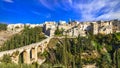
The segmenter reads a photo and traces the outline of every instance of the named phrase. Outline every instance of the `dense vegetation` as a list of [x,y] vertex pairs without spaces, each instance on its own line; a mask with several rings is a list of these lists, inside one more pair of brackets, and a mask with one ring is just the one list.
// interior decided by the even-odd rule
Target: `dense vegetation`
[[15,35],[5,42],[3,47],[0,48],[0,51],[8,50],[17,48],[28,45],[33,43],[38,42],[44,39],[45,37],[43,33],[42,32],[42,28],[40,27],[30,28],[26,26],[24,27],[25,29],[20,33]]
[[119,43],[120,39],[120,33],[114,33],[116,34],[102,35],[102,34],[91,36],[93,35],[90,35],[86,37],[81,37],[79,36],[78,38],[74,39],[67,39],[69,38],[62,39],[58,39],[56,38],[52,39],[50,43],[49,44],[48,50],[47,54],[48,54],[46,57],[47,59],[45,63],[40,66],[42,67],[49,66],[45,68],[54,67],[59,67],[76,68],[81,68],[85,65],[92,64],[96,64],[94,65],[100,68],[119,68],[120,66],[120,41]]
[[2,30],[6,30],[7,28],[7,24],[4,24],[0,23],[0,32]]
[[57,26],[57,29],[55,31],[55,35],[58,36],[62,36],[63,34],[64,29],[59,29]]
[[18,64],[20,65],[13,63],[6,63],[8,64],[4,63],[0,63],[0,68],[39,68],[38,64],[35,63],[30,65],[26,64]]
[[12,60],[9,54],[5,54],[2,59],[1,62],[6,63],[11,63]]

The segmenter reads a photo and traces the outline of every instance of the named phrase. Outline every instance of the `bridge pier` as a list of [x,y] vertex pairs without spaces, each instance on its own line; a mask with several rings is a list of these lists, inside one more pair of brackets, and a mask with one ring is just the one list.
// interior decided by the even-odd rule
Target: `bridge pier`
[[37,48],[38,53],[39,52],[42,52],[42,46],[40,44]]
[[47,47],[47,43],[46,41],[43,45],[42,43],[42,52],[41,50],[42,54],[44,52],[46,47]]
[[30,64],[30,49],[28,49],[24,51],[23,54],[23,62],[27,64]]
[[11,59],[12,57],[12,62],[16,63],[17,65],[19,60],[19,55],[15,56],[13,57],[12,55]]
[[37,60],[37,47],[35,47],[31,49],[31,61],[32,61],[36,62]]

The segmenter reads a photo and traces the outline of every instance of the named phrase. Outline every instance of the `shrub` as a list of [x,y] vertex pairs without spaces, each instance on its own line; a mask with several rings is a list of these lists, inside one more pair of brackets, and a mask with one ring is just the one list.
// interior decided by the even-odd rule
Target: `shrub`
[[2,59],[2,62],[9,63],[11,63],[12,60],[9,54],[5,54]]

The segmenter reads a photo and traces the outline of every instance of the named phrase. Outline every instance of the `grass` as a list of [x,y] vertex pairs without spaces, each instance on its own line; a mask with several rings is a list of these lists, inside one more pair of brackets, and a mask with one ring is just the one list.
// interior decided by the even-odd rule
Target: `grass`
[[0,63],[0,68],[39,68],[35,66],[37,65],[33,64],[29,64],[31,65],[25,64],[21,64],[9,63]]

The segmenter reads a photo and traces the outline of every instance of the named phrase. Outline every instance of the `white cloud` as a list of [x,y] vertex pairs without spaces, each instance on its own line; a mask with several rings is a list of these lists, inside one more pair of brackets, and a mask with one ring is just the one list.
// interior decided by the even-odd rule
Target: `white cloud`
[[119,14],[120,8],[117,8],[117,11],[115,8],[118,6],[120,6],[120,0],[88,0],[86,3],[84,0],[84,2],[81,0],[77,1],[79,0],[52,0],[52,3],[47,0],[39,0],[42,5],[51,10],[57,10],[55,9],[56,7],[62,9],[66,11],[73,10],[71,11],[75,12],[83,18],[79,20],[86,20],[90,21],[92,20],[107,19],[118,18],[120,17],[116,14]]
[[51,10],[55,10],[54,9],[50,3],[46,0],[39,0],[40,3],[47,8]]
[[68,11],[66,10],[70,10],[72,7],[73,0],[51,0],[53,1],[45,0],[39,0],[40,4],[41,4],[45,7],[50,10],[56,10],[56,8],[62,9]]
[[104,20],[116,19],[120,19],[120,12],[110,12],[106,14],[104,14],[96,18],[97,20],[106,19]]
[[[76,3],[76,6],[78,7],[75,7],[76,11],[80,11],[78,12],[82,17],[81,21],[82,20],[89,20],[87,21],[94,20],[107,19],[120,18],[119,15],[116,14],[120,14],[120,13],[117,12],[119,11],[114,11],[115,9],[113,8],[117,7],[118,4],[120,4],[120,0],[116,0],[112,1],[108,0],[93,0],[92,2],[83,4],[79,3]],[[101,11],[102,13],[102,14],[96,17],[96,15],[100,13]],[[118,9],[120,9],[119,7]]]
[[42,15],[40,12],[36,11],[31,11],[32,13],[38,15]]
[[4,2],[13,3],[15,1],[11,0],[3,0]]
[[68,0],[68,1],[71,5],[73,2],[72,0]]
[[46,14],[43,14],[38,11],[31,10],[31,11],[33,14],[41,16],[45,18],[51,18],[51,14],[50,13]]

